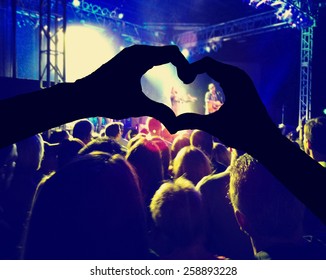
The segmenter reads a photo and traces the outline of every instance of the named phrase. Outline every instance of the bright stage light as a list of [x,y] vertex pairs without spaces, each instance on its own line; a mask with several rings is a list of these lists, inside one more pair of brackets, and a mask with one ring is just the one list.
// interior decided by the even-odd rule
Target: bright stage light
[[96,26],[88,25],[76,25],[72,26],[68,26],[66,33],[66,81],[71,82],[83,77],[91,73],[118,53],[118,47],[113,36],[109,36],[104,29]]
[[81,3],[80,2],[79,0],[73,0],[72,3],[73,6],[77,8],[78,7],[79,7]]
[[258,8],[262,8],[263,5],[272,7],[276,10],[275,14],[277,18],[282,21],[287,22],[291,27],[302,28],[310,27],[315,25],[315,21],[314,17],[309,10],[303,10],[298,3],[294,1],[290,1],[268,0],[244,0],[244,2],[248,2],[249,5],[254,7],[258,9]]
[[189,58],[190,54],[189,50],[185,48],[181,50],[181,52],[184,56],[185,58]]

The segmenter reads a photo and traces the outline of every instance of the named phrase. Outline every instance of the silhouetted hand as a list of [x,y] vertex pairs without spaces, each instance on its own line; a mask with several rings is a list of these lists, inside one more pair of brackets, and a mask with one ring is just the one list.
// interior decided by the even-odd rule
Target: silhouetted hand
[[176,46],[158,46],[136,45],[124,49],[109,61],[91,74],[73,83],[60,83],[52,87],[20,95],[0,101],[0,113],[1,127],[6,136],[0,138],[0,147],[19,141],[25,138],[36,134],[82,118],[101,116],[116,119],[122,119],[132,117],[151,116],[160,120],[170,131],[176,131],[177,128],[173,111],[165,105],[151,100],[142,92],[141,83],[141,77],[154,66],[168,63],[172,63],[176,67],[179,78],[186,83],[192,82],[196,76],[192,73],[188,62]]
[[192,113],[188,113],[178,116],[177,121],[179,129],[187,129],[195,128],[203,130],[217,137],[226,145],[248,152],[252,151],[252,146],[256,145],[271,133],[277,129],[271,120],[265,107],[262,102],[250,77],[242,70],[236,67],[219,62],[209,57],[205,57],[191,65],[191,71],[197,74],[205,73],[215,80],[220,83],[226,98],[224,105],[217,111],[208,115],[201,115]]
[[112,59],[97,70],[88,76],[75,82],[76,88],[76,97],[79,105],[83,106],[83,110],[88,111],[90,116],[104,116],[115,119],[122,119],[130,117],[151,116],[161,120],[167,128],[175,129],[175,116],[172,110],[167,106],[149,99],[142,91],[140,79],[145,73],[154,66],[169,63],[171,62],[177,69],[178,76],[183,82],[188,83],[192,82],[195,76],[190,73],[190,68],[188,62],[176,46],[164,46],[160,47],[141,45],[136,45],[124,49]]
[[263,165],[326,224],[326,209],[324,201],[324,197],[319,194],[322,192],[326,178],[326,170],[319,164],[307,155],[287,138],[283,136],[269,116],[267,111],[261,100],[251,79],[244,71],[236,67],[213,60],[212,58],[207,57],[196,62],[191,65],[191,71],[198,74],[203,73],[207,73],[210,77],[219,82],[224,92],[226,99],[224,105],[217,111],[209,115],[202,115],[191,113],[182,114],[177,117],[176,125],[181,129],[201,129],[219,138],[224,144],[241,150],[250,154],[260,161]]

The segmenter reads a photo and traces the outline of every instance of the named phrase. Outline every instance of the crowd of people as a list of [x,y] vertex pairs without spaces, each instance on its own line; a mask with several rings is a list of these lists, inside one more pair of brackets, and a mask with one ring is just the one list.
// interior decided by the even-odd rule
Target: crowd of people
[[[189,66],[175,46],[161,47],[137,46],[123,51],[97,71],[73,84],[54,86],[43,96],[40,92],[0,102],[0,112],[5,118],[26,113],[25,124],[20,131],[11,130],[7,138],[2,140],[0,154],[0,259],[64,259],[111,259],[124,260],[149,259],[153,260],[174,259],[218,260],[235,259],[326,259],[326,231],[322,188],[325,182],[326,142],[326,117],[313,118],[305,124],[303,141],[298,144],[282,135],[270,120],[250,80],[241,70],[206,58]],[[138,78],[152,66],[172,61],[178,69],[179,78],[190,83],[196,74],[206,71],[213,79],[221,81],[226,100],[218,112],[208,115],[183,114],[176,118],[172,111],[139,95],[143,102],[137,109],[132,102],[122,111],[112,94],[109,102],[94,109],[84,97],[90,92],[100,94],[109,73],[111,81],[110,90],[121,84],[122,79],[130,81],[125,86],[137,88],[134,77]],[[102,112],[109,109],[111,117],[148,115],[146,129],[125,131],[122,121],[109,123],[98,133],[94,133],[94,125],[86,118],[79,118],[71,131],[49,129],[64,120],[69,122],[73,117]],[[25,108],[27,99],[33,107],[33,99],[45,104],[50,101],[63,105],[60,115],[49,107],[39,111]],[[123,66],[132,59],[133,63],[129,74]],[[6,122],[0,118],[1,125],[6,129]],[[243,111],[243,107],[250,112],[242,115]],[[130,92],[130,99],[138,95]],[[12,111],[15,106],[23,110]],[[45,119],[37,118],[40,113]],[[243,90],[238,95],[240,85]],[[74,104],[76,109],[67,106]],[[71,91],[65,94],[67,88]]]
[[[125,132],[123,122],[114,121],[108,124],[97,134],[92,123],[87,119],[78,120],[71,131],[54,129],[33,136],[1,149],[1,242],[0,253],[2,259],[244,259],[266,258],[279,259],[322,259],[326,257],[326,226],[255,159],[246,154],[226,146],[213,136],[201,130],[185,130],[171,135],[158,119],[148,117],[146,127],[136,134],[134,127]],[[306,125],[302,148],[320,164],[325,165],[325,145],[326,117],[310,120]]]

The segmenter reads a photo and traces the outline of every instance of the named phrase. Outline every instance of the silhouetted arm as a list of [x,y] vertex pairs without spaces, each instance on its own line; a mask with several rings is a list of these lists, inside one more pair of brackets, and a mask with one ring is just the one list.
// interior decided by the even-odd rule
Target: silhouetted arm
[[141,45],[136,45],[125,49],[90,75],[73,83],[60,84],[36,92],[28,93],[4,100],[0,100],[0,122],[3,135],[0,139],[0,147],[13,143],[25,138],[80,118],[100,116],[118,119],[143,116],[152,116],[158,118],[164,115],[163,122],[167,127],[174,126],[175,115],[167,106],[149,99],[142,91],[140,80],[144,73],[156,65],[171,63],[177,68],[179,78],[185,82],[191,82],[193,78],[189,78],[189,64],[176,46],[169,46],[157,47]]
[[[3,135],[0,141],[0,146],[8,145],[27,137],[76,119],[94,116],[103,116],[118,119],[130,117],[151,116],[161,121],[171,133],[184,129],[201,129],[217,137],[226,145],[248,152],[260,161],[301,200],[317,215],[326,223],[326,205],[323,195],[326,179],[326,170],[314,161],[282,135],[272,122],[249,76],[243,71],[235,67],[218,62],[210,58],[205,58],[191,65],[187,61],[176,46],[156,47],[139,45],[124,49],[116,56],[93,73],[88,76],[73,83],[60,84],[45,90],[21,95],[10,99],[0,101],[0,122]],[[177,67],[179,78],[186,83],[192,82],[197,74],[206,73],[221,84],[226,98],[224,105],[215,113],[208,115],[202,115],[187,113],[176,117],[169,107],[148,98],[142,92],[140,81],[142,75],[154,66],[170,62]]]
[[326,187],[326,169],[321,166],[307,155],[282,134],[272,121],[263,104],[250,77],[242,70],[236,67],[218,62],[210,58],[205,58],[192,65],[194,72],[198,74],[202,73],[206,73],[215,80],[218,81],[223,89],[226,99],[224,104],[219,111],[205,116],[191,113],[183,114],[178,117],[178,124],[181,129],[201,129],[220,139],[225,145],[242,150],[250,154],[257,159],[294,194],[313,212],[323,220],[326,224],[326,208],[325,197],[323,194]]
[[74,96],[76,95],[74,83],[65,83],[63,84],[59,84],[52,87],[34,92],[18,95],[14,97],[0,101],[0,117],[2,136],[0,139],[0,147],[2,147],[13,143],[36,134],[58,126],[70,121],[87,116],[87,115],[75,108],[76,105]]

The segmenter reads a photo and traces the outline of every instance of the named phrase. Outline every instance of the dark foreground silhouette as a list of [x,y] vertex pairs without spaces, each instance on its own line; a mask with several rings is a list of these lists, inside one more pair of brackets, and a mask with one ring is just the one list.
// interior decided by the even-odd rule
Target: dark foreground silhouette
[[[0,101],[0,119],[2,128],[5,133],[0,140],[0,146],[3,147],[28,137],[77,119],[95,116],[103,116],[116,119],[121,119],[130,117],[151,116],[161,121],[171,133],[184,129],[201,129],[218,138],[226,145],[248,153],[258,160],[277,178],[324,222],[326,222],[326,205],[322,194],[326,179],[326,170],[313,160],[281,134],[270,118],[260,98],[250,77],[242,70],[233,66],[224,64],[207,57],[192,64],[187,61],[176,46],[157,47],[141,45],[137,45],[125,49],[93,73],[73,83],[67,83],[59,84],[47,89],[21,95],[8,99]],[[220,84],[225,94],[226,101],[220,110],[210,115],[201,115],[189,113],[176,117],[171,109],[146,97],[142,90],[140,80],[143,74],[154,66],[171,62],[177,69],[178,77],[185,83],[191,83],[199,73],[206,73]],[[10,124],[20,123],[19,130]]]

